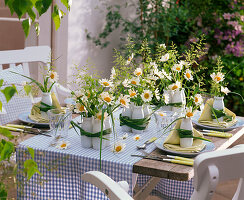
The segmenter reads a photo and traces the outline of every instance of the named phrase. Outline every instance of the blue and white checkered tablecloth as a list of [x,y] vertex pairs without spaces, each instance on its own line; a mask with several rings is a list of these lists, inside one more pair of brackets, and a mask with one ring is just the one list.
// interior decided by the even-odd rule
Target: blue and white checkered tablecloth
[[[81,141],[74,129],[70,129],[67,140],[71,143],[70,148],[63,150],[50,146],[50,138],[41,135],[33,137],[23,142],[18,146],[17,151],[18,175],[17,173],[18,187],[18,199],[35,200],[99,200],[107,199],[107,197],[94,186],[81,180],[81,175],[88,171],[95,170],[99,170],[99,151],[90,148],[88,149],[81,147]],[[102,150],[102,172],[103,172],[116,181],[126,180],[130,186],[130,196],[132,193],[132,177],[134,177],[132,172],[133,164],[140,160],[141,158],[135,157],[131,157],[131,154],[141,154],[137,151],[136,146],[141,144],[148,139],[154,136],[158,136],[157,127],[153,116],[148,129],[148,130],[141,134],[141,141],[134,141],[133,138],[135,134],[129,132],[129,137],[125,140],[126,146],[125,150],[119,154],[115,154],[111,151],[111,147],[108,147]],[[186,181],[186,182],[163,179],[162,178],[155,189],[165,196],[170,196],[174,198],[189,199],[193,191],[192,181]],[[27,151],[27,147],[32,147],[35,151],[35,161],[38,163],[38,167],[43,176],[36,174],[28,181],[26,179],[23,175],[23,164],[25,160],[31,158]],[[116,127],[116,131],[119,138],[126,133],[121,131],[118,120],[118,111],[115,115]],[[137,181],[139,185],[143,184],[151,177],[143,175],[139,175]],[[152,144],[147,147],[147,151],[150,152],[155,149],[155,145]]]

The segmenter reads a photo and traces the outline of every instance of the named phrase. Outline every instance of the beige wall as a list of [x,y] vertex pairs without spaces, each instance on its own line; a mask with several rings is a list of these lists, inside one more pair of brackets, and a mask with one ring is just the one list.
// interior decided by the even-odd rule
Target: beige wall
[[[12,22],[0,21],[0,50],[23,49],[21,48],[24,48],[25,42],[25,41],[24,33],[21,26],[21,22]],[[11,16],[11,14],[8,8],[9,7],[5,7],[4,0],[0,0],[0,17],[17,17],[14,15],[15,16]]]

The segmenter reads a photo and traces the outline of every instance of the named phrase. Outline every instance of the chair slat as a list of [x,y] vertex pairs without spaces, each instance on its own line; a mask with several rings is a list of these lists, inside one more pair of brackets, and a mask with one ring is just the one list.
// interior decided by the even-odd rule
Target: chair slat
[[16,66],[15,63],[13,63],[9,64],[10,69],[11,68],[14,68]]
[[3,70],[3,67],[1,63],[0,66],[0,70]]
[[24,73],[26,76],[30,76],[29,65],[28,63],[23,63],[23,67]]

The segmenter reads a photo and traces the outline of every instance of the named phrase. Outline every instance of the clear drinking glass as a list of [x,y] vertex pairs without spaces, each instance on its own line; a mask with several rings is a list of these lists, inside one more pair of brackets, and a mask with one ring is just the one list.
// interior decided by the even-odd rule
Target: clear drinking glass
[[62,111],[61,111],[58,109],[52,109],[47,111],[49,120],[49,124],[50,128],[52,131],[51,133],[55,140],[62,138],[64,139],[67,138],[69,128],[72,117],[72,112],[68,109],[62,109]]

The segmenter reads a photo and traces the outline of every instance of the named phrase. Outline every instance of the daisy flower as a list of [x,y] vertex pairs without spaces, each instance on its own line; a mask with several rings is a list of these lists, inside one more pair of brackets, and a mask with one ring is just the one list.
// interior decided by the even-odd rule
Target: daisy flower
[[150,67],[151,65],[153,69],[156,69],[158,67],[156,63],[154,62],[150,62]]
[[169,89],[172,90],[176,90],[180,88],[181,88],[181,82],[177,81],[175,82],[177,83],[174,83],[170,85],[169,84]]
[[144,91],[141,95],[143,101],[148,102],[152,100],[152,96],[153,96],[151,91],[147,90],[144,90]]
[[184,61],[181,60],[179,64],[183,66],[189,66],[190,64],[188,62]]
[[110,104],[111,104],[113,99],[112,95],[111,95],[107,92],[102,92],[101,95],[102,100],[107,103]]
[[77,113],[86,112],[86,109],[84,105],[80,103],[77,103],[75,106],[74,112]]
[[167,73],[163,68],[162,71],[161,71],[164,76],[169,80],[172,80],[171,74],[167,74]]
[[126,87],[131,87],[127,84],[129,83],[128,79],[125,79],[122,83],[123,86]]
[[168,115],[164,112],[157,112],[158,115],[162,117],[164,117]]
[[[102,119],[102,111],[99,111],[99,113],[96,113],[96,118],[100,120]],[[108,117],[108,113],[106,112],[104,112],[104,120]]]
[[155,92],[155,96],[157,100],[160,100],[160,94],[158,88],[156,88]]
[[106,79],[103,79],[99,80],[99,83],[104,87],[112,87],[112,82],[110,80]]
[[110,79],[113,80],[115,78],[116,74],[116,72],[114,68],[112,68],[111,71]]
[[130,57],[129,55],[129,57],[126,62],[126,65],[129,65],[132,60],[134,56],[133,52]]
[[121,142],[116,142],[113,147],[112,150],[114,153],[119,153],[123,151],[124,151],[126,144]]
[[67,141],[61,141],[57,144],[56,148],[61,149],[67,149],[70,145],[71,144]]
[[120,138],[123,140],[127,139],[128,137],[128,133],[126,133]]
[[188,69],[187,68],[184,74],[185,79],[189,81],[192,80],[193,80],[192,71]]
[[218,74],[212,73],[210,76],[214,82],[215,81],[217,83],[222,82],[224,79],[224,74],[223,74],[220,72],[216,73]]
[[156,69],[153,70],[153,74],[159,77],[160,79],[164,78],[164,74],[156,68]]
[[197,94],[193,97],[194,99],[194,101],[196,105],[201,105],[203,101],[203,99],[201,95],[202,94]]
[[170,98],[168,93],[164,93],[163,96],[163,97],[165,104],[168,104],[169,102],[169,98]]
[[137,141],[141,139],[141,136],[140,135],[136,135],[132,138],[136,141]]
[[129,89],[129,93],[130,97],[134,97],[136,94],[137,93],[133,90]]
[[123,107],[127,107],[128,109],[129,105],[129,100],[130,102],[129,97],[129,95],[126,95],[124,96],[121,94],[118,100],[119,100],[119,102]]
[[174,64],[172,70],[175,71],[180,72],[182,69],[183,68],[182,64]]
[[226,95],[230,92],[232,92],[226,87],[221,86],[221,92],[222,92]]
[[77,99],[78,98],[82,98],[80,97],[84,96],[84,90],[82,89],[80,90],[74,91],[74,93]]
[[165,61],[169,60],[169,56],[170,56],[168,52],[167,54],[163,55],[160,60],[160,61],[165,62]]
[[140,68],[136,68],[135,72],[134,70],[134,75],[137,76],[141,76],[142,74],[142,69]]
[[187,107],[185,112],[185,116],[188,118],[194,117],[193,116],[194,114],[192,110],[192,109],[191,105],[190,107]]
[[59,75],[57,74],[58,73],[52,70],[48,72],[48,77],[50,78],[50,82],[53,82],[51,83],[56,82],[57,82],[59,77]]
[[165,49],[166,49],[166,45],[164,44],[160,44],[160,47],[164,48]]
[[134,77],[130,80],[130,84],[135,85],[139,85],[139,83],[140,81],[138,77]]

